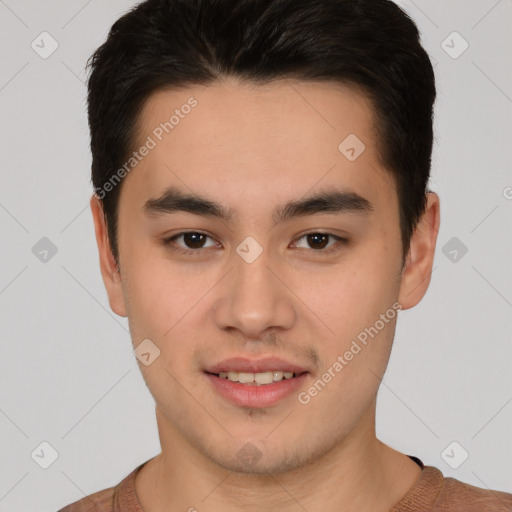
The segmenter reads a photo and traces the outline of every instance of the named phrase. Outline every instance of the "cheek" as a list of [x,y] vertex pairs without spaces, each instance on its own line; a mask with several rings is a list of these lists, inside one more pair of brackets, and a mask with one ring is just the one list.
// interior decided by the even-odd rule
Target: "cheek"
[[[137,253],[134,249],[130,263],[125,266],[128,277],[124,287],[133,346],[137,346],[143,339],[149,339],[156,344],[160,351],[160,356],[154,369],[167,369],[174,375],[182,375],[184,367],[189,367],[193,354],[193,350],[205,336],[206,324],[212,319],[208,317],[211,308],[206,293],[220,278],[211,272],[199,271],[199,267],[185,271],[183,266],[176,265],[161,256]],[[148,373],[148,369],[142,366],[141,371]]]
[[164,405],[164,409],[171,407],[176,408],[182,398],[180,382],[187,382],[187,388],[193,393],[196,384],[194,380],[188,382],[193,356],[193,350],[199,344],[203,330],[196,328],[202,321],[196,317],[202,310],[197,303],[202,294],[195,290],[190,278],[175,274],[164,278],[162,274],[165,270],[152,266],[150,270],[133,269],[125,291],[128,297],[128,313],[131,337],[134,349],[144,340],[150,339],[154,346],[150,345],[156,356],[148,365],[139,360],[139,367],[146,384],[158,403]]
[[126,292],[129,298],[129,317],[139,329],[146,330],[142,335],[164,340],[186,322],[186,316],[194,306],[202,295],[197,288],[196,279],[177,273],[170,274],[163,269],[159,269],[155,264],[149,270],[132,272]]
[[[397,302],[399,290],[397,259],[390,252],[375,244],[374,248],[357,256],[357,261],[346,269],[341,269],[336,276],[332,276],[329,292],[323,295],[316,307],[322,314],[322,318],[335,334],[326,337],[325,350],[324,354],[329,358],[328,365],[332,364],[339,355],[346,355],[351,367],[367,366],[380,370],[388,358],[394,334],[396,319],[400,306]],[[378,253],[381,258],[375,258]]]
[[[375,322],[394,302],[398,296],[399,289],[398,274],[398,268],[394,259],[389,257],[389,253],[377,249],[370,249],[364,254],[359,254],[354,257],[354,261],[346,266],[340,265],[338,271],[327,277],[328,287],[324,287],[319,304],[319,311],[323,311],[333,318],[338,326],[363,327],[370,322]],[[322,290],[317,290],[318,294]]]

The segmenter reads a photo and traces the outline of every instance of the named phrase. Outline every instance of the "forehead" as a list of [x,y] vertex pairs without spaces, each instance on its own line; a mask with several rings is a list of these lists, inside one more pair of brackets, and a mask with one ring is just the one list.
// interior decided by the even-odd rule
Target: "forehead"
[[375,203],[389,201],[385,196],[395,193],[390,177],[379,163],[372,103],[359,89],[328,82],[308,82],[284,79],[267,85],[255,85],[228,79],[207,86],[195,85],[178,89],[166,89],[153,93],[146,102],[137,121],[135,150],[151,140],[152,148],[127,178],[133,183],[133,192],[145,198],[156,197],[172,184],[199,195],[208,195],[224,198],[234,212],[246,205],[259,206],[265,212],[271,204],[302,196],[316,187],[340,186],[370,199]]
[[[164,89],[153,93],[147,99],[137,121],[137,132],[139,139],[157,128],[159,124],[170,120],[174,113],[179,114],[171,121],[174,138],[185,144],[189,140],[187,126],[193,129],[196,138],[204,138],[204,142],[213,145],[227,146],[230,139],[236,141],[249,137],[253,139],[253,145],[264,140],[266,148],[275,140],[282,150],[285,143],[291,151],[300,149],[296,146],[305,140],[311,141],[310,148],[317,146],[322,139],[325,143],[341,141],[348,133],[354,133],[368,145],[372,146],[376,135],[372,102],[361,89],[333,82],[317,81],[280,80],[262,85],[240,81],[233,78],[228,78],[206,86],[196,85],[178,89]],[[197,103],[192,109],[187,106],[192,96]]]

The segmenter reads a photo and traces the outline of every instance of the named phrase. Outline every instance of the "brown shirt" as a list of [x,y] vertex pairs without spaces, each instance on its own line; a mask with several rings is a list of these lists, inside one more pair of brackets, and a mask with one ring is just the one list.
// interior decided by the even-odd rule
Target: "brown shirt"
[[[389,512],[512,512],[512,494],[503,492],[479,488],[462,482],[451,477],[445,478],[440,470],[432,466],[426,466],[416,457],[410,456],[422,469],[420,476],[404,497]],[[136,468],[116,486],[94,493],[63,508],[57,512],[144,512],[137,497],[135,487],[135,476],[144,464]]]

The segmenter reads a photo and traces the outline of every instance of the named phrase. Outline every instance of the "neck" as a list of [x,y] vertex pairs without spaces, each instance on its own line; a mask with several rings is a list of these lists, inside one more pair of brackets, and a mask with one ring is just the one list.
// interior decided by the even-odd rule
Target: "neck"
[[421,469],[412,460],[381,442],[375,437],[375,402],[360,422],[344,439],[341,443],[314,461],[299,469],[279,474],[258,474],[238,473],[223,469],[194,448],[157,414],[162,453],[144,465],[136,477],[136,491],[144,512],[169,512],[177,510],[205,512],[222,510],[226,512],[243,511],[252,512],[314,510],[336,510],[340,512],[389,511],[412,486],[419,476]]

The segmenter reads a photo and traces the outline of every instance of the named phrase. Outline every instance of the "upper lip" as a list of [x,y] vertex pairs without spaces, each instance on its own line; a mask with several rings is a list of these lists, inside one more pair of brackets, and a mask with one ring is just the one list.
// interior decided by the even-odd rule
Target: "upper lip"
[[306,373],[307,369],[279,358],[272,357],[255,360],[253,360],[241,357],[229,358],[209,367],[205,371],[208,373],[218,374],[221,372],[236,372],[259,373],[270,371],[276,371],[291,372],[297,374]]

